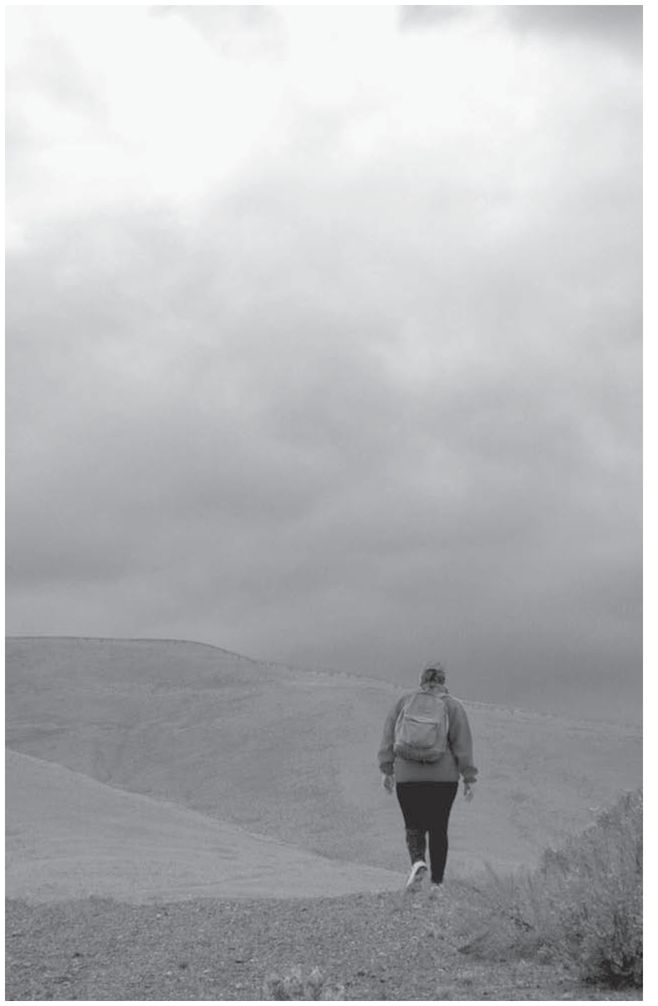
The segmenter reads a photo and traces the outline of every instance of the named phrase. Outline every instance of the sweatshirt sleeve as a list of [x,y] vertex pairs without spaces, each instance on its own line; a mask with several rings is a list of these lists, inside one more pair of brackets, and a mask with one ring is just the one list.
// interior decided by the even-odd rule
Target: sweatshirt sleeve
[[478,771],[473,762],[473,748],[472,737],[467,715],[461,703],[457,699],[452,699],[449,707],[450,719],[448,737],[450,748],[457,762],[458,768],[465,782],[471,783],[476,781]]
[[378,753],[378,762],[380,771],[385,775],[389,775],[393,774],[395,757],[393,751],[395,724],[397,720],[403,699],[400,699],[391,710],[388,715],[385,722],[380,747]]

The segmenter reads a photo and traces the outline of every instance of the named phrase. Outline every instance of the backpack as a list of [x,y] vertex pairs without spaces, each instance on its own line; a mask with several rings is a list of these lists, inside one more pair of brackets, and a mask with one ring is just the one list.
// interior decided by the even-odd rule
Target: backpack
[[448,735],[449,723],[447,707],[445,700],[448,694],[422,690],[415,693],[405,701],[396,721],[394,733],[394,754],[409,760],[421,762],[435,762],[448,750]]

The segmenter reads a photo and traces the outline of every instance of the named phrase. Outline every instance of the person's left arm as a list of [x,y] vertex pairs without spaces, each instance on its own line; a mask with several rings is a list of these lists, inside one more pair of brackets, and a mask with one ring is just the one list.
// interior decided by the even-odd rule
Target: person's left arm
[[449,726],[448,739],[450,748],[457,762],[458,768],[470,792],[471,785],[477,780],[478,770],[473,763],[473,747],[472,736],[467,716],[460,701],[451,697],[449,701]]
[[378,762],[379,768],[383,775],[387,777],[393,775],[395,757],[393,752],[394,742],[395,725],[400,709],[401,701],[400,699],[390,711],[385,721],[380,745],[378,753]]

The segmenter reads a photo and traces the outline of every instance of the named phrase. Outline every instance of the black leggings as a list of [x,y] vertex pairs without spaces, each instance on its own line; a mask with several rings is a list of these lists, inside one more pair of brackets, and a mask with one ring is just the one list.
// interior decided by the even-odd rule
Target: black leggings
[[429,847],[432,883],[442,884],[446,864],[448,849],[448,822],[450,813],[458,788],[458,782],[425,781],[398,783],[396,789],[405,824],[407,845],[412,863],[426,858],[426,834],[429,833]]

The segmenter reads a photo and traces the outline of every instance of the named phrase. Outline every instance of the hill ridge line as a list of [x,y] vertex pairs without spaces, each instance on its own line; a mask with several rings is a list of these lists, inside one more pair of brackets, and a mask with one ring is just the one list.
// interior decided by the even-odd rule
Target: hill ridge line
[[[164,637],[116,637],[98,636],[13,634],[5,636],[5,640],[59,640],[116,643],[157,643],[194,646],[212,649],[218,652],[258,666],[279,668],[308,675],[339,677],[380,686],[399,689],[401,692],[413,690],[417,685],[406,682],[402,683],[360,674],[354,672],[329,668],[312,668],[280,661],[257,658],[223,648],[218,645],[196,640]],[[618,721],[568,717],[545,711],[537,710],[497,703],[486,702],[453,696],[468,708],[491,710],[549,720],[593,727],[600,726],[622,727],[642,736],[642,724],[625,721]]]
[[211,649],[252,663],[265,663],[254,658],[220,647],[216,645],[195,640],[160,637],[122,637],[63,635],[53,634],[39,635],[31,634],[19,635],[9,634],[5,636],[5,641],[16,640],[53,640],[118,643],[161,643],[198,646]]

